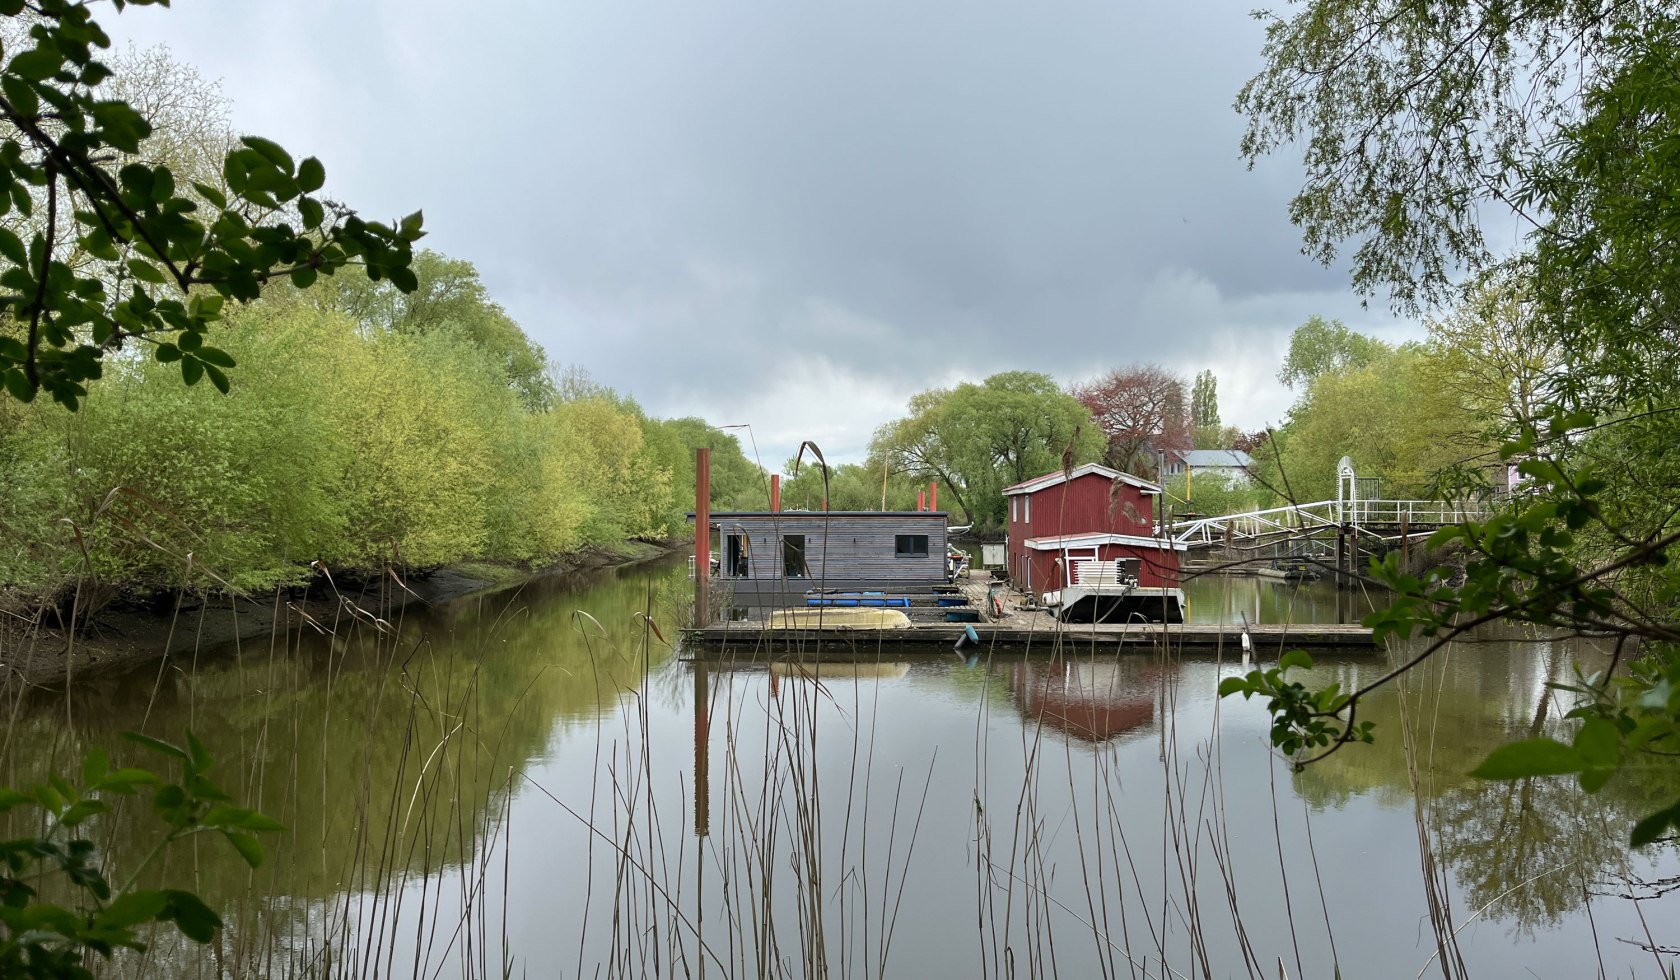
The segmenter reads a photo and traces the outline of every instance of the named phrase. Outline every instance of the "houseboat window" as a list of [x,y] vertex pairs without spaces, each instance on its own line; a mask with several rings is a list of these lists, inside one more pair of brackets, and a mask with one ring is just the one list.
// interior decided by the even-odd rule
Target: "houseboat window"
[[1031,523],[1030,510],[1030,505],[1031,497],[1026,495],[1023,499],[1023,521],[1027,523]]
[[1020,497],[1010,497],[1010,519],[1013,521],[1018,519],[1018,504]]
[[783,535],[782,542],[784,578],[803,578],[808,574],[805,556],[805,535],[799,534]]
[[726,537],[725,550],[725,566],[730,577],[748,577],[750,573],[749,557],[746,536],[739,534],[731,534]]
[[895,540],[895,556],[904,557],[912,556],[925,558],[928,554],[928,535],[923,534],[919,535],[896,535]]

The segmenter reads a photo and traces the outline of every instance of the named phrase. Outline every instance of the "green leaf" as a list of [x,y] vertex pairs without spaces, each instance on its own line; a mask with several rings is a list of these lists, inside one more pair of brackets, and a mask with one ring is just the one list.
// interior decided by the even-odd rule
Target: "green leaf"
[[135,259],[128,262],[127,267],[135,278],[148,283],[157,284],[163,284],[167,282],[166,275],[147,261]]
[[82,779],[85,784],[94,785],[110,770],[109,756],[101,747],[94,747],[84,757],[82,765]]
[[299,213],[305,228],[312,229],[320,227],[324,221],[325,217],[324,209],[321,203],[310,197],[303,197],[298,202]]
[[1474,777],[1489,780],[1522,778],[1532,776],[1578,773],[1585,765],[1579,752],[1573,747],[1549,738],[1541,737],[1511,743],[1498,747],[1469,774]]
[[156,348],[155,359],[161,363],[169,363],[180,360],[183,352],[173,343],[162,343]]
[[85,821],[88,817],[108,812],[108,806],[100,800],[92,799],[78,801],[67,808],[59,818],[59,822],[65,826],[74,827]]
[[163,892],[151,890],[137,890],[118,895],[108,906],[97,914],[95,921],[100,926],[108,928],[125,928],[149,922],[159,917],[169,903]]
[[209,942],[221,926],[221,919],[197,895],[186,891],[170,889],[164,891],[165,907],[158,917],[163,920],[175,922],[180,931],[190,939],[200,943]]
[[1637,822],[1631,833],[1630,842],[1635,847],[1645,846],[1656,841],[1670,825],[1680,827],[1680,802],[1672,806],[1649,815]]
[[1234,676],[1223,679],[1220,683],[1218,690],[1218,696],[1222,698],[1235,693],[1247,691],[1249,685],[1246,677]]
[[186,356],[181,361],[181,372],[184,383],[189,386],[195,385],[202,378],[204,367],[203,363],[194,357]]
[[20,805],[34,802],[33,797],[28,794],[10,788],[0,788],[0,813],[4,813]]
[[25,117],[36,117],[39,112],[39,100],[33,87],[22,78],[11,74],[7,74],[0,78],[0,89],[18,112]]
[[25,266],[29,264],[27,252],[20,238],[14,232],[0,226],[0,255],[19,266]]
[[264,857],[263,851],[260,843],[255,836],[242,832],[223,830],[222,834],[251,868],[256,869],[261,865]]
[[294,164],[289,154],[280,146],[272,141],[257,136],[247,136],[240,139],[243,144],[258,153],[269,162],[289,175],[294,172]]
[[13,369],[4,373],[4,384],[7,391],[11,396],[20,402],[27,403],[33,401],[36,391],[29,383],[25,373],[21,370]]
[[291,272],[291,280],[294,286],[301,289],[305,289],[313,285],[317,278],[317,273],[315,269],[307,267],[301,267]]
[[190,760],[187,752],[181,748],[170,743],[145,734],[131,731],[126,731],[121,734],[130,741],[156,752],[176,758],[184,762]]
[[1303,650],[1295,649],[1285,652],[1280,658],[1278,667],[1280,671],[1295,667],[1310,669],[1313,665],[1312,657]]
[[1606,718],[1592,717],[1584,722],[1574,741],[1574,747],[1587,767],[1613,766],[1621,762],[1621,733],[1615,724]]
[[210,185],[199,182],[193,182],[192,186],[202,198],[219,210],[225,210],[228,205],[227,197],[218,189]]
[[232,368],[236,366],[236,360],[224,351],[213,347],[201,347],[196,353],[197,357],[208,365],[214,365],[226,368]]
[[194,733],[189,729],[186,733],[188,748],[194,770],[201,773],[209,770],[213,765],[213,760],[207,749]]
[[206,363],[203,370],[213,386],[223,395],[227,395],[230,390],[229,380],[224,372],[216,366]]
[[136,787],[146,785],[158,785],[162,778],[148,770],[137,768],[120,768],[107,773],[95,784],[95,788],[105,791],[131,795]]
[[299,164],[297,170],[297,182],[301,191],[306,194],[314,192],[324,185],[324,167],[316,157],[307,157]]
[[63,57],[56,52],[43,48],[37,48],[23,52],[13,58],[7,71],[29,81],[39,82],[54,74],[63,62]]

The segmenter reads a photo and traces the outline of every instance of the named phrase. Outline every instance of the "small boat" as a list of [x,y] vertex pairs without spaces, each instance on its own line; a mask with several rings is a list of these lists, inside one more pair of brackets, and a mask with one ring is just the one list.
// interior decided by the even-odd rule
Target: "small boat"
[[1320,569],[1311,561],[1301,558],[1281,558],[1272,560],[1270,567],[1260,570],[1269,577],[1276,577],[1291,581],[1313,580],[1320,577]]
[[861,629],[886,630],[911,628],[911,621],[905,613],[896,609],[874,608],[819,608],[773,610],[767,620],[767,629],[777,630],[834,629],[838,630]]

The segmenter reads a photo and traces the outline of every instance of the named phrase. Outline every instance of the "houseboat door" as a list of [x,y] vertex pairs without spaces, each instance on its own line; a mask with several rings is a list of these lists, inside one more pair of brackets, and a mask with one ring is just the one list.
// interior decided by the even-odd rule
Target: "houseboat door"
[[750,577],[749,556],[745,534],[732,533],[726,536],[724,551],[724,565],[727,575],[731,577]]

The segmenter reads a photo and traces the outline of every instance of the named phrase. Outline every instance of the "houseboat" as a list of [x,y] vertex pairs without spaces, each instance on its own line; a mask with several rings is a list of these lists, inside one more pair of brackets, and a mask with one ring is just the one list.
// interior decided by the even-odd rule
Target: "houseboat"
[[713,575],[725,619],[763,620],[771,610],[801,607],[908,607],[913,604],[935,605],[934,591],[947,585],[950,572],[945,511],[770,511],[715,512],[709,516],[717,558]]
[[1026,480],[1002,491],[1008,501],[1008,571],[1013,584],[1069,622],[1123,622],[1134,619],[1182,623],[1185,601],[1180,586],[1180,557],[1186,546],[1155,534],[1155,512],[1162,488],[1134,476],[1095,463]]

